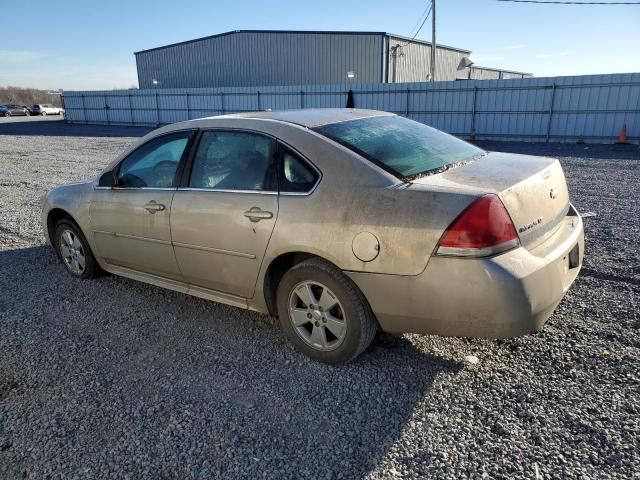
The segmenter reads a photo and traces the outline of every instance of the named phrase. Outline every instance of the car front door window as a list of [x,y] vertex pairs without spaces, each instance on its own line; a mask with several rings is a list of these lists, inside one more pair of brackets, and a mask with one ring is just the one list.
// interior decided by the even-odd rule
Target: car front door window
[[152,140],[136,150],[121,163],[118,172],[118,187],[125,188],[173,188],[177,169],[192,132],[182,132],[177,134],[166,136]]

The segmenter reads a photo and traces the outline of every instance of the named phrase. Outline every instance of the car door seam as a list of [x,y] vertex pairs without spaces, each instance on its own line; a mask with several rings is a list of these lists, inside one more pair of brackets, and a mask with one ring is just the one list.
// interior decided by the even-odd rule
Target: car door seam
[[175,244],[173,240],[172,211],[173,213],[173,202],[176,196],[177,190],[176,187],[169,203],[169,210],[167,213],[169,217],[168,221],[169,225],[170,243],[174,255],[174,259],[178,270],[182,278],[182,280],[185,284],[190,285],[180,266],[180,263],[177,256],[175,248]]

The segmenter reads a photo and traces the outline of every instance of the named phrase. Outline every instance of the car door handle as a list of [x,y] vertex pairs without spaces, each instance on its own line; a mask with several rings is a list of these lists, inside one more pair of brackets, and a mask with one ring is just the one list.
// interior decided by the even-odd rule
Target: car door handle
[[257,207],[251,207],[249,210],[244,212],[244,216],[248,218],[253,222],[257,222],[264,219],[269,219],[273,218],[273,213],[268,211],[264,211]]
[[155,213],[160,211],[164,211],[166,207],[164,206],[166,205],[158,203],[154,200],[151,200],[149,203],[145,204],[145,209],[151,213],[151,214],[155,214]]

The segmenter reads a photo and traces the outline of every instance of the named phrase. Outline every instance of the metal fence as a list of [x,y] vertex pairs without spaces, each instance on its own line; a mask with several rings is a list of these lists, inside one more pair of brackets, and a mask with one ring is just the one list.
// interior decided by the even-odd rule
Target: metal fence
[[640,139],[640,73],[625,74],[492,80],[470,80],[450,82],[358,85],[350,84],[302,86],[136,90],[64,92],[63,98],[67,123],[154,126],[220,114],[271,109],[276,110],[310,108],[345,107],[351,89],[355,107],[391,111],[430,125],[458,136],[497,140],[585,142],[610,142],[618,140],[620,132],[626,124],[627,140],[636,144]]

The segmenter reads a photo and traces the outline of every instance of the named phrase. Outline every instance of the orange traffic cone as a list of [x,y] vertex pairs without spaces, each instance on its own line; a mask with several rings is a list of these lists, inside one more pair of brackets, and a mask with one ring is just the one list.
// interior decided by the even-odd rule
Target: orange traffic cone
[[627,142],[627,127],[625,122],[620,132],[618,142],[616,143],[622,144],[626,144]]

